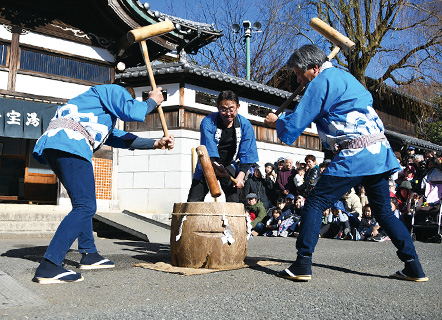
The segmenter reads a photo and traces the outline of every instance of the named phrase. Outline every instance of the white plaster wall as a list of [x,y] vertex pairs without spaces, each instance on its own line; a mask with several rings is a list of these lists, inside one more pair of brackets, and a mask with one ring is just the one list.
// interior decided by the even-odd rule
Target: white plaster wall
[[8,72],[6,71],[0,71],[0,89],[6,90],[7,89],[8,77]]
[[6,29],[5,25],[1,25],[0,30],[0,37],[1,39],[10,40],[8,41],[12,40],[12,33]]
[[[186,130],[170,130],[169,133],[174,135],[176,140],[176,147],[172,150],[135,150],[133,151],[121,149],[118,152],[118,199],[121,210],[127,210],[136,212],[159,213],[164,213],[171,214],[173,210],[173,203],[186,201],[192,178],[192,166],[191,149],[198,146],[200,133]],[[138,132],[137,135],[147,138],[158,139],[164,134],[160,131],[153,131],[151,132]]]
[[25,44],[41,47],[43,46],[47,49],[55,50],[61,52],[67,53],[90,58],[103,61],[111,62],[115,61],[114,57],[106,50],[101,48],[96,47],[71,41],[40,34],[30,32],[26,34],[20,35],[20,43]]
[[72,83],[66,82],[34,76],[21,74],[17,74],[16,79],[16,91],[19,92],[38,95],[45,96],[68,99],[72,98],[88,90],[90,86],[81,85]]
[[[173,84],[156,85],[164,90],[167,90],[167,101],[164,101],[161,106],[166,107],[172,105],[174,106],[179,105],[179,96],[180,98],[179,89],[179,84],[177,83],[171,83]],[[134,88],[135,93],[138,100],[142,101],[142,93],[151,90],[151,86],[143,86],[145,87],[140,87]],[[148,79],[146,75],[146,82],[148,82]]]

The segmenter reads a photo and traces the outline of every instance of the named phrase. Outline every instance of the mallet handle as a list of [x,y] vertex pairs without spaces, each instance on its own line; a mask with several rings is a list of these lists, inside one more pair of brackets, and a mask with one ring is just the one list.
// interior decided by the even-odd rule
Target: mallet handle
[[[303,91],[304,88],[301,84],[284,103],[279,107],[275,113],[277,116],[284,111],[287,107],[295,98],[298,95]],[[336,46],[328,56],[328,60],[330,60],[334,58],[340,50],[340,48]]]
[[[147,41],[144,40],[140,41],[140,46],[141,46],[145,62],[147,68],[152,90],[154,90],[157,88],[152,69],[150,59],[148,53],[146,42]],[[157,108],[158,112],[162,126],[165,137],[169,137],[167,126],[162,108],[159,104]]]
[[195,149],[202,168],[204,176],[210,192],[213,198],[217,198],[221,195],[221,191],[216,175],[208,154],[207,149],[204,145],[201,145]]

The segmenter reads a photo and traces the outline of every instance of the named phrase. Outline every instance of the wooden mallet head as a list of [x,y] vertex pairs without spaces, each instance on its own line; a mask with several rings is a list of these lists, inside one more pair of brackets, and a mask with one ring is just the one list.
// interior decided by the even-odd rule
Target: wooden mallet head
[[215,173],[208,153],[205,145],[201,145],[196,148],[197,153],[204,175],[210,192],[213,198],[218,198],[221,194],[221,190]]
[[348,54],[354,45],[355,47],[355,43],[332,27],[320,19],[316,17],[311,19],[310,23],[309,23],[312,28],[332,42],[335,45]]
[[[151,37],[160,35],[172,31],[175,27],[171,20],[167,20],[165,21],[142,27],[131,30],[127,33],[128,40],[132,43],[139,42],[140,47],[145,61],[152,89],[155,90],[156,88],[156,84],[153,73],[149,56],[147,47],[146,40]],[[169,135],[163,111],[160,105],[157,108],[163,130],[165,137],[169,137]]]
[[147,39],[151,37],[160,35],[171,31],[175,29],[173,22],[168,20],[161,22],[157,23],[147,26],[137,28],[129,31],[127,34],[128,41],[132,43],[139,42]]
[[[309,23],[312,28],[332,42],[336,46],[333,50],[328,56],[329,61],[335,57],[338,53],[340,49],[348,53],[355,45],[355,43],[320,19],[316,17],[311,19],[310,23]],[[278,115],[284,111],[297,95],[299,95],[304,88],[303,86],[299,86],[292,94],[274,113]]]

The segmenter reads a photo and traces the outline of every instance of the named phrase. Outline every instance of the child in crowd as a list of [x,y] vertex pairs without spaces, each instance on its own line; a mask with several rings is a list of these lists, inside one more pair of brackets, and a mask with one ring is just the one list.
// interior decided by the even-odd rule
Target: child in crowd
[[271,208],[267,211],[267,215],[270,219],[272,216],[273,211],[275,208],[279,208],[281,210],[282,214],[283,215],[287,215],[285,216],[291,215],[291,211],[289,207],[287,206],[286,205],[286,200],[283,198],[278,198],[276,202],[276,206],[275,206]]
[[331,213],[327,217],[327,223],[321,227],[320,236],[326,238],[331,238],[351,240],[353,237],[351,233],[349,219],[344,206],[341,201],[337,201],[331,208]]
[[301,210],[303,207],[305,202],[305,198],[303,196],[299,195],[297,196],[296,196],[294,205],[293,214],[300,217]]
[[279,227],[281,225],[282,219],[282,211],[279,207],[276,207],[272,208],[272,216],[267,222],[266,228],[267,230],[264,235],[267,236],[277,236]]
[[363,215],[358,228],[358,235],[356,235],[355,240],[364,240],[381,242],[385,241],[389,239],[385,232],[381,228],[372,215],[371,207],[367,204],[363,209]]
[[400,214],[401,216],[399,209],[399,203],[397,198],[395,197],[391,197],[391,207],[392,211],[396,217],[396,218],[400,219]]
[[294,183],[296,187],[297,188],[304,184],[305,169],[304,167],[300,167],[297,169],[297,173],[294,178]]

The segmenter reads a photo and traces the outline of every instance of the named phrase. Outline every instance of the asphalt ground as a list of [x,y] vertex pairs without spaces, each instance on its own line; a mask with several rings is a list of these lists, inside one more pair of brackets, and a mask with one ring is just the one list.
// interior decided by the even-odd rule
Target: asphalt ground
[[[276,277],[276,272],[289,266],[295,256],[295,238],[283,238],[255,237],[248,242],[248,256],[279,262],[275,265],[218,272],[202,275],[184,276],[132,266],[140,262],[170,262],[169,244],[148,243],[131,239],[97,239],[97,246],[102,255],[114,261],[116,265],[115,269],[82,271],[85,281],[76,283],[48,285],[41,285],[30,281],[50,239],[0,239],[0,296],[0,319],[272,319],[442,319],[442,244],[415,242],[424,269],[430,280],[424,284],[393,279],[388,276],[403,267],[391,242],[383,243],[320,239],[313,260],[313,279],[308,282],[296,282]],[[77,271],[80,255],[74,250],[70,250],[65,261],[67,268]]]

